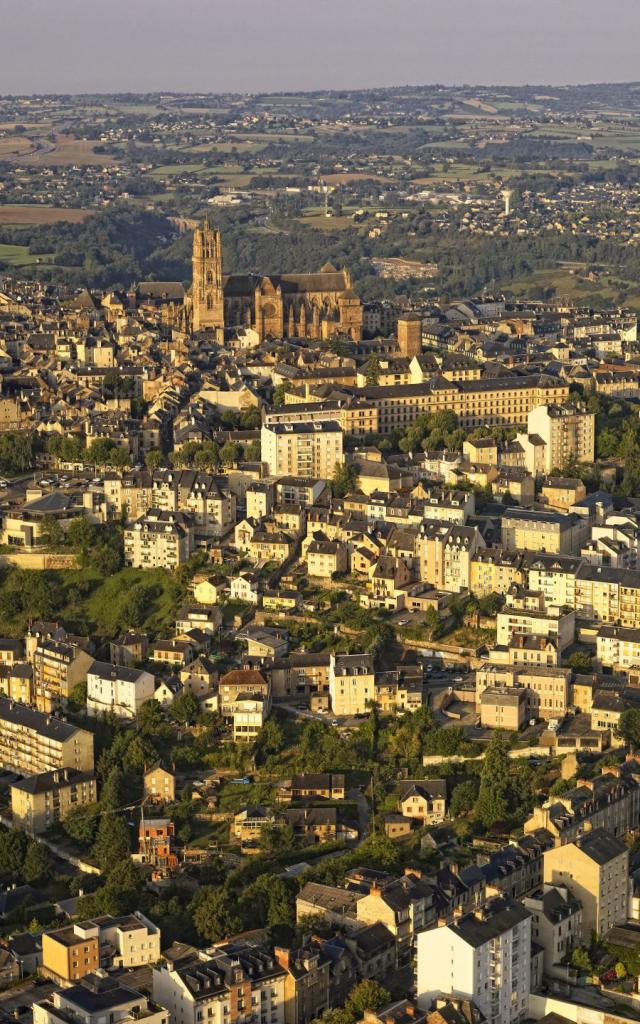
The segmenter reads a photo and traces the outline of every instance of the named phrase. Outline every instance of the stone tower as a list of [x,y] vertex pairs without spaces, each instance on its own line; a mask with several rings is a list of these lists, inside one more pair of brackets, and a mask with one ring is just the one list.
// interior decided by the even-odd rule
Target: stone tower
[[397,323],[397,336],[398,348],[401,356],[411,358],[420,354],[422,347],[422,327],[421,318],[415,314],[407,313],[399,317]]
[[194,231],[192,263],[192,322],[194,331],[209,329],[224,330],[224,300],[222,274],[222,251],[219,231],[210,227],[206,218],[202,226]]

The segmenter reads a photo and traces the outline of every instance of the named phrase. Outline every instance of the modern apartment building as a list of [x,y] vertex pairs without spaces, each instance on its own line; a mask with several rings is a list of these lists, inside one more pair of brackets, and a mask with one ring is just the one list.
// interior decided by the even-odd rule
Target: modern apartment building
[[528,432],[541,438],[544,444],[543,466],[545,474],[554,469],[561,469],[573,460],[580,462],[593,462],[595,457],[595,414],[587,411],[585,407],[569,403],[565,404],[549,403],[535,407],[529,413],[527,419]]
[[582,941],[588,945],[594,932],[601,938],[615,925],[625,923],[627,919],[629,890],[629,849],[622,841],[601,828],[587,828],[584,833],[572,843],[546,851],[544,855],[544,881],[549,884],[566,887],[575,899],[579,900],[582,907]]
[[172,569],[187,561],[194,549],[194,528],[191,519],[180,512],[151,509],[132,524],[124,530],[124,546],[125,562],[133,567],[146,569],[161,568]]
[[12,818],[14,826],[33,834],[43,832],[55,823],[64,819],[70,811],[79,806],[95,802],[97,795],[95,776],[93,772],[83,772],[67,767],[29,776],[10,785]]
[[82,772],[92,772],[94,767],[93,734],[59,718],[41,712],[0,696],[0,767],[26,775],[51,771],[55,769],[72,768]]
[[343,430],[336,420],[323,421],[263,424],[261,431],[261,457],[271,475],[301,476],[329,480],[333,478],[336,464],[343,462]]
[[76,684],[86,682],[88,669],[94,658],[77,645],[56,640],[42,638],[32,654],[34,696],[36,706],[39,711],[48,712],[61,705],[66,701]]
[[522,904],[495,897],[477,912],[457,917],[452,923],[420,933],[417,939],[417,998],[420,1009],[429,1010],[434,1000],[440,995],[461,997],[471,1000],[491,1024],[512,1024],[525,1018],[528,1014],[531,966],[531,913]]

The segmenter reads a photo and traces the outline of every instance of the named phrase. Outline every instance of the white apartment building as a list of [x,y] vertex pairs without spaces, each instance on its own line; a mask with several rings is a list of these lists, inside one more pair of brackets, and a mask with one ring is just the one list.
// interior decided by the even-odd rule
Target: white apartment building
[[599,628],[596,638],[596,658],[599,666],[626,670],[640,667],[640,629],[610,625],[606,625]]
[[96,716],[101,713],[111,712],[120,718],[134,719],[143,703],[153,698],[155,690],[155,678],[151,673],[139,669],[113,665],[106,662],[94,661],[87,674],[87,713],[91,716]]
[[343,432],[339,422],[333,420],[325,421],[263,424],[261,431],[261,461],[267,464],[269,474],[277,476],[286,475],[328,480],[333,478],[336,464],[343,462]]
[[542,458],[543,472],[548,473],[554,468],[561,469],[572,459],[582,462],[593,462],[595,457],[595,414],[589,412],[583,407],[568,403],[564,405],[550,404],[537,406],[529,412],[527,422],[528,434],[540,437],[544,444],[544,452]]
[[482,910],[455,918],[453,923],[419,933],[417,937],[417,1000],[421,1010],[429,1011],[434,1000],[441,994],[472,1000],[490,1024],[512,1024],[527,1017],[531,975],[531,914],[522,904],[498,897],[487,902]]
[[194,531],[192,521],[182,513],[151,509],[124,531],[124,549],[125,563],[134,567],[146,569],[161,568],[172,569],[187,561],[194,549]]

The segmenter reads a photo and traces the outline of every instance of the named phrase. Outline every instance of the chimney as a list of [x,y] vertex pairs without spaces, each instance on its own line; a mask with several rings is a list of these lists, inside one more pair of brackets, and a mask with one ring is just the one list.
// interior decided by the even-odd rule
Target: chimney
[[593,830],[593,826],[592,821],[588,819],[583,822],[582,830],[583,834],[589,833]]
[[454,919],[458,919],[462,917],[463,915],[463,910],[462,908],[459,904],[458,906],[454,907],[453,913]]
[[381,896],[382,892],[380,887],[377,883],[373,883],[370,889],[370,895],[375,896]]
[[422,870],[418,868],[410,867],[405,866],[404,871],[404,876],[413,876],[417,878],[422,878]]
[[415,1006],[413,1003],[409,1002],[405,1008],[405,1014],[412,1018],[415,1016]]
[[585,787],[592,791],[593,791],[593,780],[587,779],[577,779],[576,785],[579,787]]

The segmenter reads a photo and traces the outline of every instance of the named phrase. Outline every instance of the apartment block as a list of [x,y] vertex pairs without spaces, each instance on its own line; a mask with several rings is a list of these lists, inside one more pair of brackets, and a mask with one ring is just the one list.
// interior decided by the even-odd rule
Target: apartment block
[[541,438],[544,443],[544,472],[548,473],[554,469],[562,469],[569,461],[586,462],[593,462],[595,457],[595,414],[587,411],[585,407],[570,403],[564,404],[550,403],[533,408],[527,416],[528,432]]
[[70,811],[79,806],[95,802],[97,798],[96,781],[94,772],[82,772],[72,768],[64,768],[29,776],[19,781],[11,784],[10,791],[13,826],[33,834],[43,832],[58,821],[62,821]]
[[587,827],[584,833],[572,843],[544,852],[544,881],[549,884],[566,887],[572,895],[582,905],[582,941],[588,945],[594,932],[601,938],[615,925],[625,923],[627,919],[629,886],[629,849],[622,841],[601,828],[592,829]]
[[532,409],[544,403],[557,403],[567,398],[569,390],[568,384],[541,374],[533,374],[528,376],[456,381],[450,381],[441,376],[435,377],[422,384],[411,384],[387,387],[369,386],[357,390],[356,395],[378,410],[378,433],[387,434],[399,429],[404,430],[422,413],[433,413],[444,410],[452,410],[466,429],[484,425],[525,424]]
[[524,826],[525,834],[544,827],[553,837],[554,845],[558,847],[575,842],[586,829],[603,829],[616,837],[621,837],[640,826],[640,785],[637,780],[638,766],[634,760],[629,760],[625,765],[604,767],[601,775],[589,780],[579,780],[575,788],[558,796],[549,797],[541,807],[536,807]]
[[475,913],[459,916],[452,923],[420,933],[417,940],[417,998],[420,1009],[429,1010],[438,995],[457,996],[471,1000],[491,1024],[510,1024],[524,1019],[528,1015],[531,963],[531,913],[521,904],[496,897]]
[[543,959],[544,969],[547,974],[555,967],[561,965],[563,960],[582,940],[582,904],[566,887],[544,883],[541,889],[522,899],[523,904],[532,914],[532,939],[544,949]]
[[261,457],[271,475],[298,476],[329,480],[333,478],[336,464],[343,462],[343,432],[339,423],[335,420],[324,421],[263,424],[261,431]]
[[166,511],[151,509],[145,514],[124,530],[124,543],[125,563],[134,567],[146,569],[160,568],[173,569],[187,561],[193,552],[195,544],[193,522],[181,512]]
[[77,645],[51,639],[42,639],[37,645],[32,656],[33,674],[33,687],[36,707],[39,711],[50,712],[65,702],[76,684],[86,682],[88,670],[93,661],[93,657]]
[[26,775],[36,774],[57,769],[70,768],[83,772],[92,772],[94,767],[93,734],[59,718],[42,713],[32,708],[20,704],[0,696],[0,767]]

